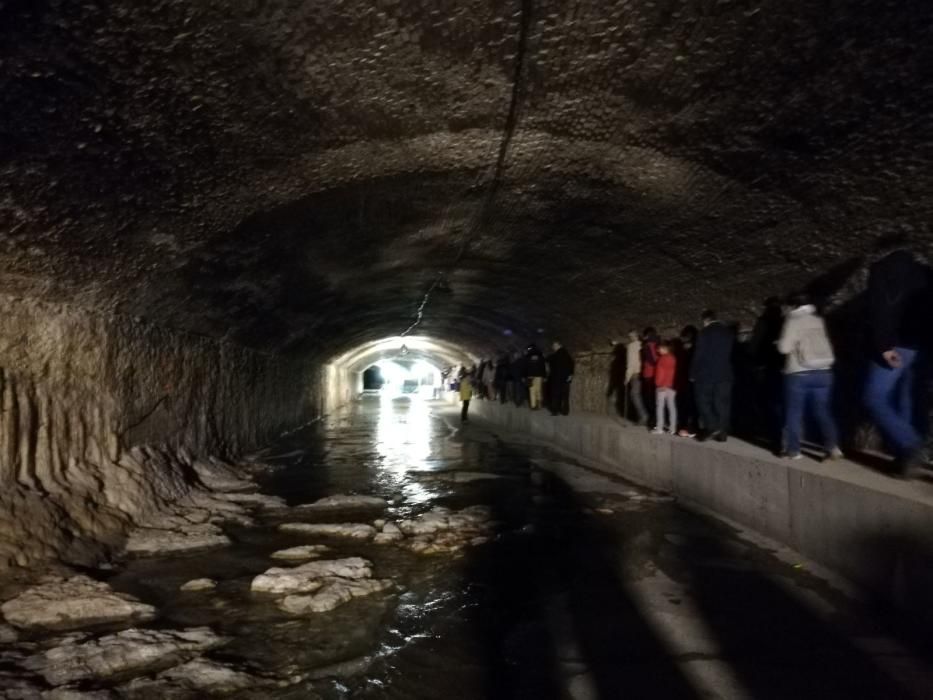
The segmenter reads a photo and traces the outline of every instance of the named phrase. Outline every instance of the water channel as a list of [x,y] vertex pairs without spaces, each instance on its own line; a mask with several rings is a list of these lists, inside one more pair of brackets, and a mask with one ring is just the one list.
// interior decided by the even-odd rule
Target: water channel
[[[214,660],[262,678],[301,679],[284,687],[241,691],[234,697],[413,700],[499,698],[854,698],[925,697],[925,665],[886,634],[887,630],[794,556],[718,521],[686,512],[669,498],[583,467],[537,446],[503,441],[487,425],[459,426],[443,403],[373,394],[339,417],[288,435],[253,458],[272,467],[259,477],[264,492],[282,496],[291,507],[335,494],[373,494],[389,500],[388,520],[410,518],[436,507],[489,506],[496,536],[459,554],[421,555],[400,547],[283,533],[276,526],[293,516],[271,513],[252,527],[228,526],[233,546],[189,554],[126,559],[102,575],[112,587],[158,607],[157,628],[208,626],[231,641],[208,654]],[[271,552],[311,542],[327,542],[332,557],[359,556],[371,561],[378,577],[395,581],[393,592],[359,598],[330,612],[295,617],[248,590],[251,579],[271,566]],[[178,592],[182,583],[203,576],[219,581],[215,590]],[[192,698],[200,695],[167,686],[159,698]],[[333,514],[302,518],[332,522]],[[108,687],[90,682],[86,689]]]

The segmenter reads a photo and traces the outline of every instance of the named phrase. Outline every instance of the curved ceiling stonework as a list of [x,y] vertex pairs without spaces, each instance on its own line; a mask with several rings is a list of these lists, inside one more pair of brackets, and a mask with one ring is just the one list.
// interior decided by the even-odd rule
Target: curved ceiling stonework
[[293,0],[115,1],[7,0],[0,4],[0,255],[2,291],[80,303],[266,349],[323,350],[332,355],[374,339],[412,332],[486,351],[538,332],[562,336],[582,349],[637,324],[683,322],[709,303],[741,316],[762,296],[805,282],[861,251],[878,230],[893,224],[911,227],[929,244],[933,193],[933,5],[927,0],[756,0],[470,0],[427,2],[403,0]]

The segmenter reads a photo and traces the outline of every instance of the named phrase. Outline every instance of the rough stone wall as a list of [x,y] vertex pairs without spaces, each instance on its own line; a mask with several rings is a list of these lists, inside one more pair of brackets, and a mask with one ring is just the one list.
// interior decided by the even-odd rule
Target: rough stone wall
[[187,466],[193,454],[231,455],[257,445],[281,431],[307,420],[316,413],[319,378],[310,364],[262,354],[229,344],[115,317],[109,317],[28,300],[0,297],[0,535],[0,566],[51,556],[81,560],[95,555],[95,544],[112,543],[132,523],[163,503],[186,492],[192,480]]

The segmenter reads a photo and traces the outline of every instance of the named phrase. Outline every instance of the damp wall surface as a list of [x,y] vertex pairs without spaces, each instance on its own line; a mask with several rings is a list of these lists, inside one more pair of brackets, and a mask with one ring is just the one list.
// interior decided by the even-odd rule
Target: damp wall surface
[[51,557],[81,560],[97,555],[99,544],[115,544],[127,527],[161,504],[183,495],[192,484],[184,466],[197,456],[233,457],[319,415],[324,405],[326,377],[308,362],[262,353],[188,333],[174,331],[127,318],[90,313],[70,307],[0,296],[0,388],[3,397],[0,418],[0,567]]

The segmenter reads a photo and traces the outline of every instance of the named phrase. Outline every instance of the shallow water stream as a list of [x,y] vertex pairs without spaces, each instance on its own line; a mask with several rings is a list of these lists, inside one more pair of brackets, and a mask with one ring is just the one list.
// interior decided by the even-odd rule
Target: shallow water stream
[[[442,404],[369,396],[340,418],[293,433],[254,457],[270,467],[259,478],[263,490],[296,506],[338,493],[382,496],[391,504],[385,514],[297,512],[281,508],[260,515],[256,526],[226,526],[233,546],[186,554],[128,559],[97,575],[116,588],[159,608],[152,627],[178,629],[206,625],[229,640],[206,657],[279,685],[236,691],[241,698],[377,698],[398,699],[698,697],[743,698],[834,697],[920,697],[925,665],[885,637],[884,632],[806,567],[716,521],[689,514],[666,497],[592,471],[533,446],[507,445],[482,426],[454,429]],[[299,616],[284,613],[267,597],[250,593],[250,581],[271,566],[289,566],[270,557],[277,549],[326,542],[329,558],[360,556],[372,562],[376,578],[394,580],[395,590],[354,600],[330,612]],[[490,506],[497,536],[460,554],[422,555],[398,546],[278,532],[282,522],[365,522],[411,518],[439,505],[457,509],[479,504]],[[193,698],[206,695],[167,684],[150,697]],[[218,581],[216,590],[179,592],[181,584],[202,577]],[[83,690],[119,688],[126,678],[84,683]]]

